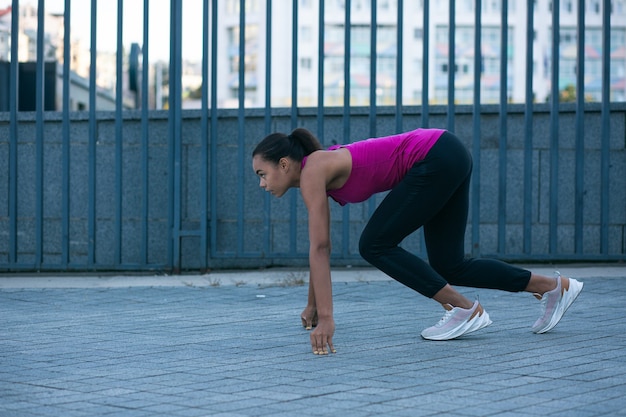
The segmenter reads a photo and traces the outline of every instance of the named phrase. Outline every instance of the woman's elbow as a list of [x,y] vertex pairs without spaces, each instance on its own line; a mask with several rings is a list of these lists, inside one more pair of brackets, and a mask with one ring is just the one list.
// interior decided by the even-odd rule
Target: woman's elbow
[[318,244],[312,244],[310,248],[310,255],[313,256],[329,256],[331,252],[331,246],[330,242],[322,242]]

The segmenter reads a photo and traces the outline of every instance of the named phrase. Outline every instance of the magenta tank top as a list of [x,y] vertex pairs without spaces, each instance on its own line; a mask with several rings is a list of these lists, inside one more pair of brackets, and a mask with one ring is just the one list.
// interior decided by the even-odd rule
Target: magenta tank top
[[[401,181],[412,166],[417,162],[423,160],[428,152],[445,131],[440,129],[419,129],[395,135],[377,138],[373,138],[344,145],[335,145],[328,148],[330,150],[345,148],[350,151],[352,158],[352,169],[349,177],[343,187],[334,190],[330,190],[326,193],[341,205],[365,201],[374,194],[392,189],[397,184]],[[302,160],[302,167],[304,167],[307,157]]]

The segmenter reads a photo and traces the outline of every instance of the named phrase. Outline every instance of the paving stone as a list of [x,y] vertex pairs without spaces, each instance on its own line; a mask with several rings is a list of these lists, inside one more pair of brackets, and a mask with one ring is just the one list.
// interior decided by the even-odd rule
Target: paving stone
[[531,296],[487,290],[461,289],[469,297],[478,296],[494,321],[492,326],[452,342],[423,341],[418,333],[438,320],[442,313],[436,304],[392,281],[350,281],[334,283],[337,355],[316,356],[311,353],[308,332],[301,327],[299,317],[307,296],[306,286],[279,287],[250,285],[209,287],[181,286],[155,286],[60,288],[0,288],[0,415],[13,417],[46,416],[300,416],[336,414],[343,416],[420,416],[437,415],[480,416],[571,416],[624,415],[626,400],[626,314],[622,311],[626,301],[626,268],[623,275],[586,278],[583,293],[556,328],[544,335],[535,335],[529,330],[541,308]]

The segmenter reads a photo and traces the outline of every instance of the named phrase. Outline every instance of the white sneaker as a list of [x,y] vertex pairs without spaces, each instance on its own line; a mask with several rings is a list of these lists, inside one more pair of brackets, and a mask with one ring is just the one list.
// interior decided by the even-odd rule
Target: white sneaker
[[453,307],[449,304],[442,305],[447,311],[437,324],[422,331],[421,335],[424,339],[433,340],[450,340],[480,329],[492,324],[488,314],[476,300],[473,307],[469,309],[465,309],[458,307]]
[[466,330],[464,334],[468,334],[476,331],[488,326],[492,324],[489,314],[479,305],[480,310],[479,315],[474,317],[474,318],[470,323],[470,327]]
[[571,278],[562,277],[558,271],[554,274],[557,280],[557,287],[553,290],[547,292],[542,295],[538,294],[534,294],[537,299],[541,300],[543,312],[541,317],[536,321],[532,327],[532,331],[539,334],[547,332],[556,326],[565,312],[578,296],[583,288],[583,283]]

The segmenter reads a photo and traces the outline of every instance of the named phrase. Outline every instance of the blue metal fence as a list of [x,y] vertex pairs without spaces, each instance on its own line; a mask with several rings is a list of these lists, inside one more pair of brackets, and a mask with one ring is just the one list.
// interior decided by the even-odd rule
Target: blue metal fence
[[[100,159],[99,143],[104,127],[97,109],[97,0],[91,0],[90,31],[89,111],[80,114],[70,111],[71,0],[64,0],[64,22],[62,88],[60,179],[60,232],[55,243],[49,238],[47,180],[47,141],[50,113],[44,110],[44,82],[45,0],[38,0],[36,88],[34,183],[34,227],[26,225],[19,171],[20,167],[20,127],[29,118],[18,111],[18,64],[20,1],[12,0],[11,31],[8,162],[1,179],[7,182],[6,251],[0,266],[1,270],[95,270],[208,269],[222,259],[244,260],[283,259],[305,259],[307,251],[300,246],[302,207],[297,192],[288,195],[288,249],[276,248],[272,233],[276,205],[266,197],[259,245],[248,246],[246,197],[249,189],[249,136],[263,136],[276,128],[276,108],[272,108],[272,28],[285,22],[272,22],[275,3],[292,5],[291,101],[288,128],[294,128],[302,122],[303,108],[298,106],[299,2],[264,1],[266,48],[264,52],[265,95],[262,116],[264,132],[250,132],[250,119],[259,113],[246,107],[246,0],[237,0],[239,11],[236,134],[229,139],[236,153],[236,172],[225,174],[220,171],[218,91],[220,79],[218,17],[225,3],[217,0],[201,0],[202,77],[197,154],[189,156],[183,119],[190,113],[183,109],[183,0],[170,0],[169,95],[167,114],[167,189],[155,190],[151,178],[151,140],[162,114],[149,109],[149,65],[142,65],[139,120],[140,130],[138,152],[129,152],[125,126],[129,113],[123,106],[125,63],[123,39],[124,0],[117,0],[117,38],[113,160]],[[526,30],[526,57],[525,102],[523,106],[523,192],[522,251],[512,254],[507,248],[507,193],[511,185],[507,181],[511,108],[508,95],[508,31],[509,1],[502,0],[500,30],[500,92],[498,114],[497,248],[493,256],[521,260],[626,260],[626,244],[610,246],[610,183],[611,147],[610,54],[602,54],[601,146],[600,173],[600,234],[598,251],[590,253],[584,247],[585,233],[585,121],[588,106],[584,103],[584,36],[577,36],[577,91],[575,107],[575,192],[574,251],[566,253],[559,249],[559,180],[561,159],[559,137],[562,109],[559,98],[559,59],[551,61],[551,102],[549,106],[549,241],[547,253],[539,253],[532,247],[533,214],[537,190],[533,185],[534,115],[537,109],[533,94],[533,30]],[[317,133],[324,144],[336,137],[351,138],[360,121],[355,123],[351,103],[351,0],[345,0],[343,94],[340,135],[326,134],[329,109],[325,105],[325,1],[318,1],[317,106],[313,111]],[[481,78],[482,0],[474,0],[474,80],[470,147],[475,161],[471,201],[471,253],[481,255],[481,188],[483,119],[485,106],[481,104]],[[455,0],[449,0],[447,105],[429,105],[430,0],[422,0],[423,20],[423,50],[420,124],[428,128],[433,114],[445,113],[445,129],[454,130],[459,109],[455,102]],[[84,116],[88,120],[87,167],[86,256],[72,256],[72,187],[77,175],[72,169],[72,126]],[[404,36],[404,17],[407,7],[418,7],[418,2],[397,1],[397,45],[394,118],[396,131],[404,130],[404,116],[415,111],[403,104],[404,52],[409,45]],[[236,244],[226,249],[220,243],[221,230],[219,192],[224,175],[235,176],[238,185],[230,193],[235,196]],[[99,208],[103,186],[99,164],[111,164],[107,175],[113,180],[111,234],[113,255],[105,262],[98,258],[99,246],[105,244],[98,219],[104,215]],[[166,254],[151,255],[153,192],[167,193]],[[377,59],[370,59],[369,94],[366,126],[358,131],[372,137],[380,134],[380,115],[390,108],[377,106]],[[354,245],[351,208],[341,209],[342,239],[336,257],[347,263],[358,258]],[[139,196],[135,214],[139,224],[133,243],[125,242],[125,202],[131,192]],[[142,62],[149,63],[153,46],[150,42],[150,1],[143,0]],[[610,51],[610,0],[602,0],[602,51]],[[371,0],[370,57],[377,57],[377,0]],[[139,178],[129,178],[128,159],[138,155]],[[552,0],[552,28],[560,27],[559,0]],[[197,194],[197,215],[187,216],[189,194]],[[534,0],[527,0],[527,27],[534,27]],[[559,30],[552,30],[552,57],[559,57]],[[198,179],[185,170],[190,158],[198,158]],[[185,242],[196,247],[193,262],[184,261]],[[130,258],[123,254],[131,244],[138,244],[138,255]],[[578,13],[577,32],[585,32],[585,13]],[[623,207],[617,210],[624,240]],[[368,203],[369,213],[376,207],[375,199]],[[584,10],[584,0],[577,0],[579,10]],[[616,156],[623,165],[623,151]],[[415,249],[423,254],[423,244]]]

